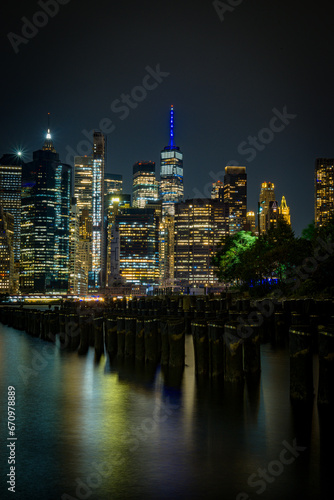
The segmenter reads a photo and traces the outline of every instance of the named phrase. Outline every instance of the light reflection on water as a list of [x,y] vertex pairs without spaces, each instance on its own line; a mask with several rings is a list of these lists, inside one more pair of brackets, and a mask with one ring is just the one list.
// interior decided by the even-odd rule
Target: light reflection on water
[[[289,357],[286,349],[274,349],[268,344],[262,347],[262,373],[259,383],[222,386],[196,381],[191,337],[186,338],[186,365],[183,375],[168,374],[151,366],[140,367],[122,363],[112,363],[104,356],[96,361],[92,348],[86,356],[61,351],[52,345],[0,325],[0,360],[1,420],[5,419],[7,385],[15,385],[17,394],[17,499],[60,499],[65,492],[72,498],[108,499],[209,498],[236,499],[239,492],[246,492],[250,498],[259,498],[256,489],[247,484],[248,477],[278,458],[285,441],[292,444],[294,438],[307,449],[271,483],[267,485],[261,499],[301,498],[306,499],[327,498],[326,487],[330,488],[330,466],[323,454],[334,445],[327,429],[332,425],[326,415],[319,419],[317,407],[297,409],[291,406],[289,398]],[[4,478],[8,468],[5,453],[1,450],[2,491],[6,490]],[[2,443],[7,437],[6,425],[1,425]],[[97,473],[97,467],[103,472],[103,478]]]

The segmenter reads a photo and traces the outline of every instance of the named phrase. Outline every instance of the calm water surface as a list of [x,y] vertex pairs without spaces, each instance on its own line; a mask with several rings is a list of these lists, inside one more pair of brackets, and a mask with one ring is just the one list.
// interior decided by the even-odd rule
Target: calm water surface
[[[262,347],[262,371],[260,381],[254,384],[216,386],[196,381],[191,336],[186,339],[186,365],[183,375],[164,373],[158,368],[110,364],[108,356],[95,360],[93,349],[85,356],[62,351],[55,346],[0,324],[1,469],[0,498],[57,500],[80,499],[232,499],[327,499],[333,497],[333,437],[334,417],[327,411],[318,411],[317,406],[297,408],[291,405],[289,397],[289,359],[287,350],[267,344]],[[15,386],[17,434],[16,457],[16,495],[7,491],[7,448],[6,394],[8,385]],[[286,442],[292,446],[295,439],[298,446],[306,447],[291,463],[283,465],[278,460]],[[261,470],[272,472],[260,480]],[[294,456],[289,452],[285,453],[287,460]]]

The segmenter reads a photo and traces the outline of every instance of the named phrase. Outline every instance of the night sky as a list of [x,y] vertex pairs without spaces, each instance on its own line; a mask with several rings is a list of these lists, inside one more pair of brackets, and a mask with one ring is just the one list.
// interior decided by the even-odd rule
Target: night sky
[[[25,17],[31,21],[43,2],[23,0],[7,3],[1,17],[2,87],[0,153],[4,154],[18,147],[25,151],[27,160],[43,143],[47,125],[47,113],[51,112],[51,127],[55,147],[63,161],[69,160],[69,149],[78,150],[79,141],[88,141],[82,131],[100,128],[101,122],[114,130],[107,134],[108,147],[106,172],[123,173],[126,192],[131,192],[133,163],[142,160],[156,161],[158,173],[160,150],[168,144],[169,108],[172,103],[175,109],[175,141],[184,153],[185,198],[209,196],[209,184],[221,177],[227,163],[247,166],[248,177],[248,210],[256,210],[261,181],[274,181],[278,201],[284,194],[291,211],[293,228],[298,235],[314,217],[314,194],[313,181],[315,157],[334,157],[333,130],[333,41],[330,2],[314,3],[259,0],[231,0],[225,2],[229,9],[219,15],[211,1],[177,0],[159,1],[62,0],[57,15],[34,17],[42,26],[24,43],[18,43],[15,50],[7,35],[11,32],[21,36]],[[121,105],[114,102],[143,84],[143,78],[152,88],[145,97],[139,88],[133,91],[142,100],[128,112],[114,112]],[[161,82],[155,85],[147,69],[156,70],[158,64],[162,73]],[[285,110],[285,123],[273,118]],[[250,135],[256,138],[256,147],[248,145]]]

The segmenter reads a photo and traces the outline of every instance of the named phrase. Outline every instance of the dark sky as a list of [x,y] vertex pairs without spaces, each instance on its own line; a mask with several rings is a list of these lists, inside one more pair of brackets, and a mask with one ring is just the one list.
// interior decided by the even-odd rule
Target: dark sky
[[[154,160],[158,165],[160,151],[168,142],[169,106],[175,104],[175,139],[184,154],[185,197],[208,196],[208,184],[223,173],[226,164],[246,165],[248,175],[248,210],[256,210],[261,181],[275,182],[277,200],[284,194],[291,209],[293,230],[298,234],[314,217],[314,201],[313,180],[315,157],[334,157],[333,128],[333,46],[331,2],[311,3],[296,1],[232,0],[221,21],[212,1],[176,0],[165,2],[149,0],[116,2],[109,0],[62,0],[58,13],[52,17],[37,16],[43,1],[25,1],[5,2],[1,17],[2,91],[0,153],[10,152],[15,147],[25,148],[27,160],[33,151],[40,148],[44,140],[48,111],[50,115],[54,144],[63,161],[67,160],[69,147],[78,152],[80,141],[87,140],[81,130],[99,129],[101,120],[108,118],[116,128],[108,135],[107,172],[122,173],[125,180],[125,192],[131,192],[132,165],[139,160]],[[142,84],[148,66],[154,70],[158,65],[165,76],[122,121],[125,114],[111,110],[112,103]],[[26,43],[19,43],[15,51],[7,35],[11,32],[22,37],[23,17],[46,25],[37,29]],[[272,118],[285,109],[288,116],[285,124]],[[257,150],[248,144],[250,136],[257,138]]]

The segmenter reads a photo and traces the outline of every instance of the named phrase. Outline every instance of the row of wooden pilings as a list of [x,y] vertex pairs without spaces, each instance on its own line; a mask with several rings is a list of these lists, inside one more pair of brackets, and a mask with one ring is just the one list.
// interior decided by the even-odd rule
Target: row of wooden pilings
[[61,347],[85,354],[90,346],[95,348],[96,355],[100,355],[106,350],[110,358],[131,359],[141,362],[150,362],[172,367],[183,367],[185,362],[185,334],[193,334],[196,375],[221,379],[231,382],[241,381],[246,378],[258,376],[261,370],[260,343],[271,341],[289,344],[290,356],[290,396],[296,400],[310,400],[314,394],[313,355],[318,354],[319,372],[318,403],[334,403],[334,314],[332,301],[307,299],[274,302],[267,299],[250,303],[248,299],[233,301],[230,295],[222,298],[185,297],[157,297],[131,300],[119,299],[106,307],[97,309],[66,303],[60,310],[42,311],[8,307],[0,307],[0,321],[19,330],[26,330],[30,335],[54,342],[58,334]]

